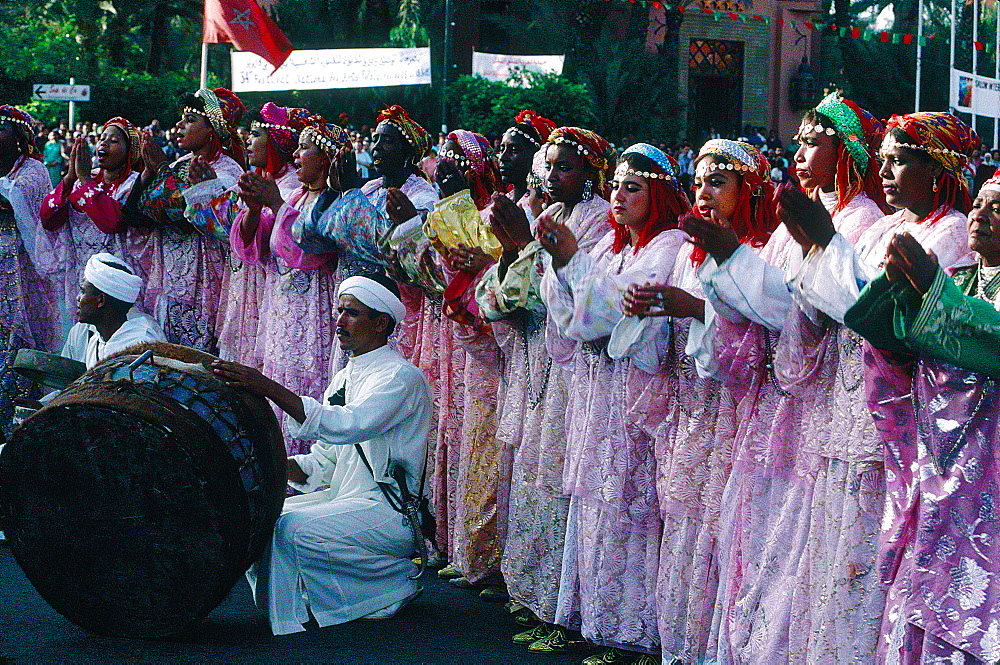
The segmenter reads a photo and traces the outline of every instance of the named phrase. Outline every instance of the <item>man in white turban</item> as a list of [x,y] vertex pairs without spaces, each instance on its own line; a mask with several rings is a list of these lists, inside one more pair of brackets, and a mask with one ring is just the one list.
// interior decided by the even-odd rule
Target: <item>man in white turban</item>
[[133,306],[141,292],[142,281],[124,261],[110,253],[100,253],[92,256],[87,262],[78,298],[78,323],[71,328],[60,355],[84,362],[89,369],[105,358],[136,344],[165,340],[165,335],[160,325],[151,317],[138,311]]
[[420,370],[387,346],[388,337],[406,313],[395,282],[380,274],[349,277],[340,286],[336,331],[342,349],[352,354],[347,366],[336,374],[321,401],[299,396],[251,368],[220,360],[212,364],[215,371],[229,384],[266,396],[291,416],[289,431],[296,439],[317,441],[308,454],[288,458],[289,485],[307,494],[289,498],[275,528],[270,549],[247,574],[258,606],[267,610],[273,634],[300,632],[311,617],[321,627],[363,618],[374,619],[390,618],[422,591],[410,577],[417,568],[407,557],[415,550],[409,524],[393,505],[403,492],[389,472],[392,464],[402,465],[410,492],[422,487],[432,406],[430,389]]

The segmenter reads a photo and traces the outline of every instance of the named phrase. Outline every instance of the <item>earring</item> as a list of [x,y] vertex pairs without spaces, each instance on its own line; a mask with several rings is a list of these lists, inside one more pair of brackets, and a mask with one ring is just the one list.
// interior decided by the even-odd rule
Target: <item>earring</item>
[[583,194],[583,200],[590,200],[593,196],[593,183],[589,178],[585,183]]
[[933,176],[932,185],[932,189],[935,193],[939,191],[939,187],[936,176],[937,175]]

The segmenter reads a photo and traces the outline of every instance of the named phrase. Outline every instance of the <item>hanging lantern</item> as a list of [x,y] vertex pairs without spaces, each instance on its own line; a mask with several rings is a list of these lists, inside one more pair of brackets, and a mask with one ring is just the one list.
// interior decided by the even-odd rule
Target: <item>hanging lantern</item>
[[810,109],[815,105],[816,89],[816,83],[810,67],[806,58],[804,57],[796,72],[791,78],[789,82],[789,100],[791,108],[795,111],[802,111]]

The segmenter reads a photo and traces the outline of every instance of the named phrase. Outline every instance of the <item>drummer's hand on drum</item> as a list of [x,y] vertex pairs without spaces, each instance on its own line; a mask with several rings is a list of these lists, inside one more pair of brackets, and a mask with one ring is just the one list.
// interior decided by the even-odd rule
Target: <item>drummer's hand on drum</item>
[[229,387],[244,389],[252,393],[268,398],[295,420],[300,423],[305,421],[305,412],[301,397],[264,375],[256,369],[224,360],[214,360],[212,364],[212,369],[223,381]]

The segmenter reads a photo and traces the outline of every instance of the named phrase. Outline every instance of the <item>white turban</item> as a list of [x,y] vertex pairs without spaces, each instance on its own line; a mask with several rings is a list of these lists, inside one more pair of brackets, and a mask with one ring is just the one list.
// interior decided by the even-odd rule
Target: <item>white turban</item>
[[[87,262],[84,272],[84,279],[100,291],[113,298],[131,304],[137,300],[142,287],[142,279],[133,273],[130,268],[124,261],[109,253],[99,253],[92,256]],[[108,265],[115,264],[126,267],[128,271]]]
[[354,297],[360,302],[373,310],[390,315],[397,324],[405,317],[406,311],[405,307],[399,298],[383,285],[371,279],[361,276],[352,276],[342,282],[338,291],[338,296],[349,295]]

